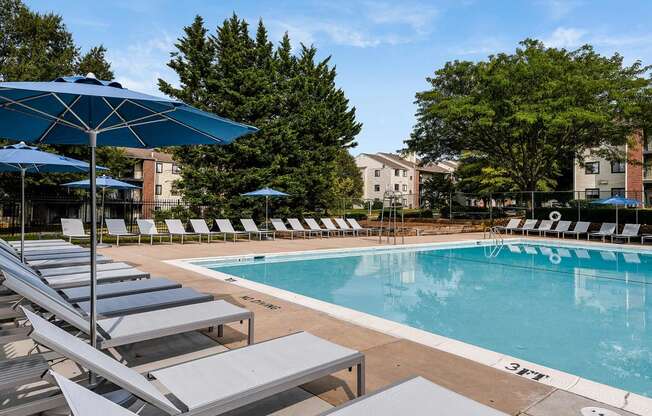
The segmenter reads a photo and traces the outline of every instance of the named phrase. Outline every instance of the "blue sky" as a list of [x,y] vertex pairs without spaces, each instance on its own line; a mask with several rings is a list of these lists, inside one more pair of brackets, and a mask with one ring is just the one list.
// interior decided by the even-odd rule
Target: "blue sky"
[[620,52],[628,63],[640,58],[645,64],[652,64],[652,1],[550,0],[525,0],[357,1],[314,1],[308,0],[244,1],[156,0],[76,1],[27,0],[26,4],[38,11],[53,11],[62,15],[78,44],[85,48],[102,43],[107,47],[116,76],[126,87],[156,94],[156,79],[160,77],[176,83],[175,75],[165,66],[175,41],[196,14],[201,14],[211,31],[234,12],[254,24],[262,17],[275,42],[288,30],[295,46],[301,42],[316,45],[322,57],[330,55],[338,71],[338,83],[357,110],[358,118],[364,125],[353,153],[398,150],[409,135],[414,122],[414,93],[428,87],[424,79],[449,60],[478,60],[496,52],[513,51],[518,41],[528,37],[541,39],[551,46],[572,48],[584,43],[591,43],[602,53]]

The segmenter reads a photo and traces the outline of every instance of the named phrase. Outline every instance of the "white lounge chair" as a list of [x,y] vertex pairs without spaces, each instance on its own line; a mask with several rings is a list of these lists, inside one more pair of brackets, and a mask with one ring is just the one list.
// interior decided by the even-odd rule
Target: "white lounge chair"
[[337,232],[339,236],[340,235],[344,235],[349,234],[354,235],[355,233],[352,229],[347,230],[343,230],[335,226],[331,219],[329,218],[321,218],[321,221],[325,228],[329,230],[330,231]]
[[159,232],[155,224],[154,220],[150,219],[138,219],[137,224],[139,229],[138,244],[140,245],[142,236],[150,236],[150,245],[153,245],[153,238],[157,236],[159,237],[159,242],[162,242],[163,237],[170,237],[170,243],[172,243],[172,235],[169,233],[165,233]]
[[241,224],[242,224],[245,231],[250,233],[254,235],[258,235],[258,240],[262,240],[265,235],[265,237],[270,236],[275,240],[275,231],[271,230],[260,230],[257,226],[253,219],[240,219]]
[[555,227],[545,231],[543,231],[543,234],[546,235],[549,233],[554,235],[555,233],[558,238],[564,232],[569,230],[572,221],[568,221],[564,220],[565,221],[558,221]]
[[516,229],[517,229],[520,224],[521,220],[522,219],[510,219],[508,223],[504,226],[494,226],[493,228],[497,230],[498,232],[502,231],[506,234],[508,230],[511,234]]
[[318,230],[308,229],[304,228],[298,218],[288,218],[288,222],[293,231],[303,232],[305,237],[307,235],[309,239],[313,235],[318,235],[322,239],[325,230]]
[[290,236],[292,240],[296,234],[305,238],[308,236],[308,233],[304,231],[299,231],[292,229],[288,229],[285,224],[281,219],[277,218],[270,219],[273,226],[277,233],[286,234]]
[[352,235],[358,235],[358,231],[351,227],[349,225],[343,218],[334,218],[335,223],[336,223],[340,230],[344,232],[351,232]]
[[61,220],[62,232],[63,236],[67,238],[70,243],[74,239],[81,239],[83,240],[90,239],[90,235],[86,234],[84,230],[83,223],[78,219],[62,218]]
[[211,241],[211,237],[215,235],[220,235],[220,232],[211,231],[208,226],[204,219],[190,219],[190,223],[192,228],[195,233],[199,235],[200,241],[201,243],[201,236],[204,235],[207,237],[207,242],[210,243]]
[[526,219],[523,225],[523,226],[513,229],[512,231],[521,231],[523,235],[524,235],[530,231],[534,230],[538,220],[534,219]]
[[362,227],[355,218],[347,218],[347,220],[353,229],[358,233],[362,231],[366,232],[366,236],[374,233],[380,233],[380,228],[370,227]]
[[576,223],[574,229],[572,230],[562,232],[562,238],[565,238],[566,235],[574,235],[579,240],[580,235],[587,234],[589,228],[591,223],[589,222],[581,222],[581,221]]
[[[146,377],[33,313],[25,309],[26,315],[32,326],[31,338],[38,344],[50,349],[127,391],[154,407],[160,412],[169,415],[218,415],[296,387],[348,368],[357,367],[357,395],[365,394],[364,381],[364,355],[359,352],[330,342],[305,332],[301,332],[152,371],[146,374],[157,383],[150,382]],[[169,393],[175,397],[174,403],[165,396]]]
[[304,220],[312,232],[313,231],[319,231],[324,235],[330,236],[335,235],[339,235],[339,231],[337,230],[330,230],[321,228],[317,222],[314,218],[308,218],[304,217]]
[[538,232],[539,236],[542,236],[544,232],[550,231],[553,224],[553,220],[542,220],[537,228],[530,230],[526,231],[526,235],[529,235],[529,231],[536,232],[534,231]]
[[589,240],[593,237],[599,237],[604,243],[607,237],[613,236],[616,232],[616,223],[603,223],[600,228],[598,232],[587,233],[587,240]]
[[[192,232],[187,232],[181,220],[177,219],[166,219],[165,222],[171,237],[171,242],[173,236],[180,236],[181,240],[181,244],[184,244],[184,237],[189,236],[196,236],[199,234]],[[201,238],[198,242],[201,243]]]
[[619,240],[627,240],[627,243],[630,243],[632,238],[639,238],[640,224],[625,224],[621,233],[616,233],[610,236],[611,237],[611,241],[613,244],[614,239]]
[[139,234],[133,233],[128,231],[124,219],[105,219],[105,223],[107,227],[107,234],[110,236],[116,237],[116,246],[119,247],[120,241],[120,237],[128,237],[137,238]]
[[229,219],[216,219],[215,221],[217,225],[219,230],[224,236],[224,241],[226,241],[228,235],[232,235],[234,244],[237,240],[237,236],[247,236],[249,241],[251,238],[251,233],[246,231],[236,231],[233,227]]

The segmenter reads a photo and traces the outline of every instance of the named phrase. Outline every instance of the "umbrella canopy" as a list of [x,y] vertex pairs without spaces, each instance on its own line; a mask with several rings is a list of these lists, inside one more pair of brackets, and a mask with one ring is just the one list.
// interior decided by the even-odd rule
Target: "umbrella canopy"
[[[110,176],[102,175],[96,179],[96,187],[100,189],[140,189],[140,187],[135,185],[130,184],[126,182],[120,181],[115,179]],[[80,181],[71,182],[60,185],[60,186],[71,188],[77,188],[90,189],[90,180],[82,180]]]
[[[55,154],[42,151],[35,147],[26,145],[23,141],[19,143],[3,147],[0,151],[0,172],[21,172],[21,260],[24,261],[25,212],[25,173],[54,173],[77,172],[88,172],[90,165],[86,162]],[[96,169],[106,170],[103,166]]]
[[[611,205],[616,206],[616,229],[618,229],[619,222],[618,213],[618,206],[633,206],[637,207],[641,205],[640,201],[635,199],[631,199],[620,196],[613,196],[613,197],[592,201],[592,204]],[[638,224],[638,210],[636,210],[636,220]]]
[[257,131],[255,127],[242,124],[202,111],[176,100],[143,94],[123,88],[118,82],[98,81],[92,73],[84,77],[61,77],[51,82],[0,82],[0,137],[39,143],[68,144],[87,144],[90,148],[91,163],[90,176],[91,189],[90,272],[90,298],[91,342],[94,347],[97,343],[96,314],[96,213],[95,146],[120,146],[142,148],[207,144],[229,144],[238,137]]
[[269,197],[282,197],[289,196],[289,194],[279,191],[273,189],[268,187],[265,187],[258,190],[242,194],[242,196],[257,197],[265,197],[265,215],[266,213],[265,227],[266,231],[268,228],[269,206]]

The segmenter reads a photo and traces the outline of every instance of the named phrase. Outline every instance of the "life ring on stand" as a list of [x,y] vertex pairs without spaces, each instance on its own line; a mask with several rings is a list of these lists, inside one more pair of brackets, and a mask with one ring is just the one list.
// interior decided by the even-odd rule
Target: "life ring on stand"
[[549,260],[552,264],[556,265],[560,264],[562,260],[560,256],[558,254],[554,253],[549,256]]
[[549,219],[553,221],[559,221],[562,217],[561,213],[558,211],[553,211],[549,213]]

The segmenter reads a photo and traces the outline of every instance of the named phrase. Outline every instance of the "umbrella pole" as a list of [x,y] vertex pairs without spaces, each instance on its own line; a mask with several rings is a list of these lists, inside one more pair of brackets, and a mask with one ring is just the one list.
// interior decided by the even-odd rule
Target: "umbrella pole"
[[266,219],[265,226],[266,232],[268,229],[268,222],[269,224],[268,215],[268,205],[269,197],[267,196],[265,197],[266,203],[266,210],[265,208],[266,214]]
[[25,177],[26,171],[24,167],[21,170],[21,262],[24,263],[25,261],[25,254],[24,256],[25,250],[24,244],[25,236],[25,216],[26,218],[25,209]]
[[[90,324],[90,331],[91,345],[97,349],[97,333],[96,320],[97,316],[96,293],[96,250],[97,244],[96,237],[97,231],[96,216],[96,156],[97,132],[93,130],[89,130],[90,164],[90,195],[91,199],[90,204],[91,205],[90,218],[91,227],[90,232]],[[94,381],[94,374],[90,373],[91,381]]]
[[101,246],[103,243],[103,229],[104,225],[105,207],[105,187],[102,187],[102,203],[101,214],[100,235],[100,240],[99,242]]

